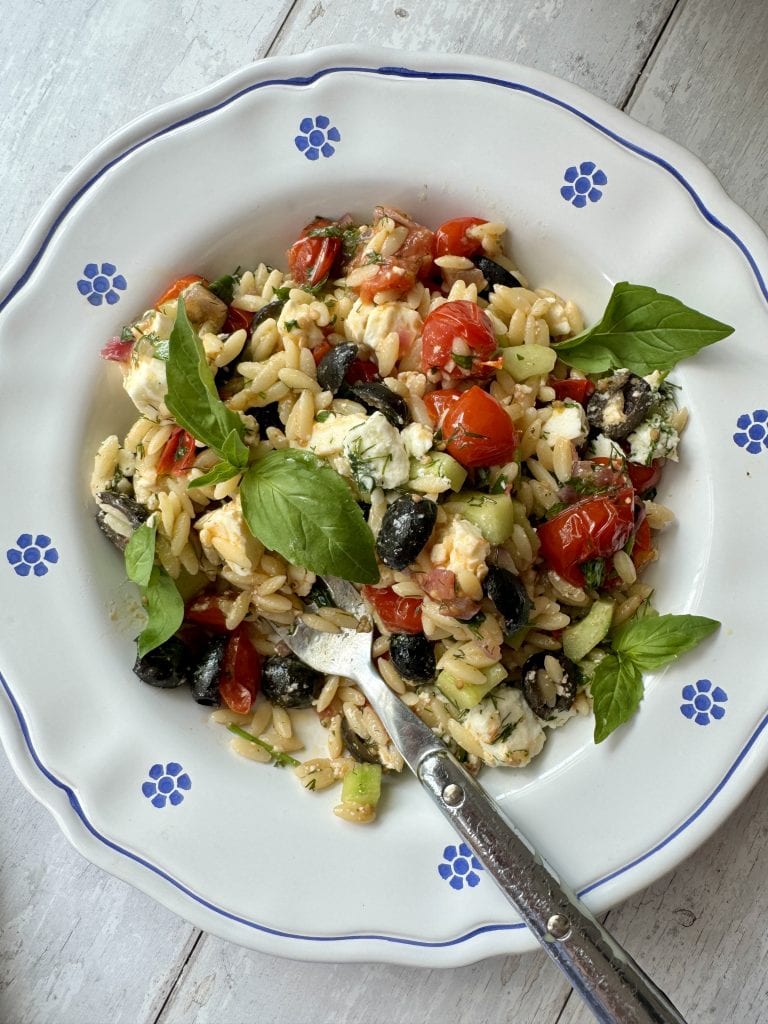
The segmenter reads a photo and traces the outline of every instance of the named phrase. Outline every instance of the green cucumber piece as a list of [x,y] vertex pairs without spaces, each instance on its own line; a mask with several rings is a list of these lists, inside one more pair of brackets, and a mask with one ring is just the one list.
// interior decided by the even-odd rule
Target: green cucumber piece
[[350,771],[344,776],[341,795],[342,802],[348,802],[359,805],[369,805],[374,808],[380,800],[382,765],[369,763],[355,763]]
[[444,695],[459,709],[468,710],[474,707],[493,689],[508,676],[507,670],[499,663],[482,670],[488,682],[482,684],[463,683],[460,687],[454,676],[445,670],[439,673],[436,680],[436,685]]
[[436,479],[441,482],[447,482],[451,491],[459,492],[467,477],[467,471],[458,462],[446,453],[438,452],[429,452],[423,459],[411,458],[409,476],[413,490],[424,490],[428,493],[432,492],[432,488],[420,486],[424,481],[428,483]]
[[611,599],[604,598],[595,601],[588,613],[582,620],[565,628],[562,636],[563,654],[574,662],[579,662],[598,644],[607,636],[611,626],[615,602]]
[[512,534],[515,523],[515,503],[508,495],[502,494],[493,495],[481,492],[466,491],[454,498],[449,498],[444,505],[447,511],[466,519],[475,525],[490,544],[497,545],[504,543]]
[[530,344],[524,344],[505,348],[502,352],[503,368],[518,383],[524,381],[533,376],[549,374],[554,367],[557,358],[556,353],[553,349],[542,345]]

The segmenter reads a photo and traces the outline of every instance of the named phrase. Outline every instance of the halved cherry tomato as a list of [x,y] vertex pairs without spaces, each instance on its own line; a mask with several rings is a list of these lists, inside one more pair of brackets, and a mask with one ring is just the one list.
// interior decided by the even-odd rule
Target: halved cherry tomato
[[656,558],[656,551],[653,545],[652,540],[651,531],[647,519],[643,518],[636,531],[632,546],[631,557],[637,571]]
[[437,369],[445,370],[451,377],[459,378],[492,376],[496,368],[488,363],[497,346],[496,339],[489,317],[474,303],[463,299],[444,303],[428,315],[423,326],[421,368],[424,373]]
[[191,274],[179,278],[173,282],[155,303],[155,309],[177,298],[185,288],[194,283],[206,280],[198,274]]
[[418,280],[427,280],[432,270],[434,234],[430,229],[411,221],[407,221],[408,233],[402,244],[394,254],[384,257],[374,273],[360,284],[358,291],[363,302],[373,302],[377,292],[388,291],[401,295],[408,292]]
[[227,632],[225,604],[229,604],[236,595],[232,594],[219,594],[202,592],[196,596],[185,606],[184,621],[204,626],[216,632]]
[[186,472],[193,464],[196,456],[195,443],[194,437],[182,428],[175,428],[164,447],[157,465],[157,475],[160,476],[165,474],[180,475]]
[[261,658],[251,642],[248,633],[248,627],[242,623],[232,634],[227,643],[219,683],[219,693],[224,703],[233,711],[240,714],[245,714],[249,712],[260,686],[261,676]]
[[379,379],[378,367],[374,362],[357,358],[351,364],[345,376],[345,383],[350,385],[360,382],[365,382],[374,381]]
[[334,226],[333,222],[323,218],[317,218],[304,228],[299,238],[288,251],[287,256],[290,273],[293,279],[301,285],[315,286],[330,276],[334,264],[341,251],[342,242],[340,237],[331,237],[312,236],[311,232]]
[[562,401],[570,399],[584,405],[595,391],[595,385],[587,379],[578,379],[572,378],[561,380],[550,378],[547,384],[555,390],[556,399]]
[[230,334],[241,329],[248,331],[254,316],[253,312],[242,310],[232,306],[228,307],[227,316],[221,329],[222,333]]
[[464,392],[456,388],[447,388],[445,389],[440,389],[427,393],[424,397],[424,402],[431,420],[435,426],[439,426],[443,418],[447,412],[461,397]]
[[517,437],[514,425],[501,403],[478,386],[473,386],[460,397],[449,409],[443,421],[442,432],[446,442],[446,451],[466,468],[496,465],[510,461],[513,457],[517,446]]
[[379,588],[364,585],[361,589],[363,597],[372,604],[385,627],[393,632],[418,633],[422,631],[422,599],[414,597],[402,597],[396,594],[391,587]]
[[451,254],[467,258],[479,254],[482,250],[482,245],[480,241],[467,235],[468,229],[486,223],[483,219],[472,217],[462,217],[449,220],[440,225],[435,234],[435,258]]
[[130,359],[134,344],[134,340],[123,340],[119,337],[113,337],[102,348],[100,354],[102,358],[113,361],[122,362],[126,362]]
[[656,487],[661,477],[661,473],[664,463],[664,459],[655,459],[647,466],[637,463],[627,462],[626,469],[628,474],[637,493],[642,496],[655,487]]
[[318,365],[324,357],[333,347],[329,341],[325,340],[311,350],[315,364]]
[[627,486],[610,495],[587,498],[572,505],[537,528],[540,545],[540,554],[544,561],[565,580],[576,586],[583,586],[585,581],[579,565],[594,558],[606,558],[625,546],[634,529],[634,490]]

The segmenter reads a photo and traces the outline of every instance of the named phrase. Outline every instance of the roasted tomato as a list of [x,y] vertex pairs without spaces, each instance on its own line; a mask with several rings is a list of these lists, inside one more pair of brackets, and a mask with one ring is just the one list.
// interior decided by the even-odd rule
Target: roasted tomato
[[540,545],[540,554],[544,561],[565,580],[576,586],[583,586],[585,581],[580,566],[588,560],[608,557],[624,547],[632,534],[634,527],[634,491],[631,485],[607,495],[586,498],[573,504],[537,528]]
[[342,241],[340,237],[319,235],[314,233],[334,226],[334,222],[321,218],[317,218],[304,228],[299,239],[288,250],[287,256],[291,277],[299,284],[314,287],[329,277],[334,265],[342,250]]
[[[396,253],[382,257],[374,273],[361,283],[358,289],[361,299],[365,302],[373,302],[376,293],[386,291],[402,295],[409,291],[417,281],[427,279],[432,269],[434,236],[431,230],[413,221],[399,211],[389,207],[377,207],[373,227],[374,234],[378,229],[379,223],[385,216],[409,231]],[[352,267],[365,265],[368,260],[363,248],[352,263]]]
[[227,312],[227,316],[222,328],[222,333],[230,334],[241,329],[249,331],[254,315],[254,313],[229,306]]
[[582,379],[570,378],[562,380],[558,380],[550,378],[548,382],[549,386],[553,388],[556,395],[556,399],[562,401],[570,399],[584,405],[595,391],[595,385],[587,379]]
[[442,431],[448,453],[466,468],[497,465],[508,462],[513,458],[517,445],[517,437],[514,425],[503,406],[492,396],[477,386],[473,386],[460,397],[449,409],[443,421]]
[[182,428],[175,428],[164,447],[157,465],[157,475],[180,475],[188,471],[193,464],[196,456],[195,443],[194,437]]
[[423,326],[421,368],[424,373],[434,370],[443,370],[453,378],[486,377],[493,375],[497,366],[489,360],[497,348],[495,335],[489,318],[475,303],[464,300],[448,301],[428,314]]
[[248,627],[242,623],[232,634],[227,643],[219,684],[219,692],[222,700],[230,710],[240,714],[248,714],[259,689],[261,677],[261,660],[248,635]]
[[198,282],[204,282],[204,278],[196,274],[191,274],[179,278],[172,283],[169,287],[158,299],[155,304],[156,309],[177,298],[186,287]]
[[396,594],[391,587],[379,588],[364,585],[361,589],[364,598],[371,603],[385,627],[393,632],[408,633],[413,634],[422,632],[422,599],[414,597],[402,597]]
[[347,372],[345,378],[345,384],[352,385],[361,382],[368,382],[380,380],[377,365],[372,361],[356,358],[352,363]]
[[435,426],[439,426],[443,418],[447,412],[461,397],[463,392],[456,388],[446,388],[437,390],[427,393],[424,397],[424,402],[430,417]]
[[482,250],[482,243],[477,239],[466,234],[470,228],[487,223],[483,219],[472,217],[462,217],[449,220],[440,225],[435,234],[434,250],[436,258],[447,255],[454,255],[469,258],[479,254]]
[[634,487],[638,494],[642,496],[657,486],[661,477],[661,473],[664,463],[664,459],[654,459],[649,466],[636,463],[628,462],[626,465],[626,470]]
[[643,518],[636,530],[631,549],[631,557],[637,571],[650,562],[654,561],[657,556],[656,550],[653,546],[651,532],[647,519]]
[[133,339],[129,340],[124,340],[119,337],[113,337],[102,348],[100,354],[103,359],[119,362],[129,362],[135,343]]
[[195,596],[186,606],[184,616],[185,622],[189,622],[206,627],[211,630],[218,632],[226,631],[226,604],[236,595],[218,594],[204,592]]

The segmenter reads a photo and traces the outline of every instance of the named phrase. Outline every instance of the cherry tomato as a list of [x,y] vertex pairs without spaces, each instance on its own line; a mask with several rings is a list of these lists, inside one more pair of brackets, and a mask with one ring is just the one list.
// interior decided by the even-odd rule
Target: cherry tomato
[[577,502],[537,528],[540,545],[540,554],[544,561],[564,579],[576,586],[584,586],[584,576],[579,566],[588,560],[607,557],[624,547],[634,530],[634,490],[627,486],[608,496],[590,497]]
[[662,468],[664,464],[664,459],[655,459],[647,466],[636,463],[628,462],[626,466],[626,470],[635,489],[641,496],[645,494],[656,486],[660,480]]
[[432,270],[432,261],[434,236],[431,230],[423,226],[410,222],[408,234],[399,249],[392,255],[383,258],[375,273],[365,280],[357,289],[363,301],[372,303],[377,292],[390,291],[402,295],[408,292],[418,280],[427,280]]
[[464,392],[456,388],[438,389],[428,393],[424,397],[424,402],[430,417],[435,426],[439,426],[446,413],[461,397]]
[[510,461],[513,457],[517,446],[517,436],[514,426],[505,409],[498,400],[477,386],[473,386],[460,397],[449,409],[443,421],[442,433],[446,441],[446,451],[466,468],[496,465]]
[[414,597],[402,597],[396,594],[391,587],[379,588],[368,586],[362,586],[362,596],[372,604],[385,627],[393,632],[418,633],[422,631],[422,599]]
[[130,358],[134,344],[134,340],[123,340],[118,337],[112,337],[103,347],[100,353],[102,358],[113,361],[122,362],[127,362]]
[[452,377],[459,378],[492,376],[496,367],[490,364],[490,358],[497,348],[496,340],[489,317],[474,303],[463,300],[445,302],[429,314],[423,324],[421,370],[426,373],[434,369],[443,369]]
[[301,285],[316,286],[330,276],[334,264],[341,251],[342,241],[337,237],[312,236],[311,232],[334,226],[333,222],[322,218],[317,218],[304,228],[299,239],[292,245],[287,254],[289,268],[292,278]]
[[351,364],[345,376],[345,383],[351,385],[360,382],[364,382],[380,380],[377,365],[371,361],[360,359],[355,359]]
[[631,557],[637,571],[641,570],[643,566],[654,560],[656,556],[656,551],[652,542],[651,531],[647,519],[643,518],[635,533],[631,553]]
[[186,472],[193,464],[196,456],[195,443],[194,437],[182,428],[175,428],[164,447],[157,465],[157,475],[160,476],[165,474],[180,475]]
[[248,331],[254,316],[253,312],[238,309],[232,306],[228,307],[227,316],[221,329],[222,333],[230,334],[241,329]]
[[454,255],[469,258],[480,253],[482,249],[481,241],[466,234],[469,229],[487,222],[475,217],[462,217],[449,220],[440,225],[435,234],[435,258],[447,255]]
[[311,350],[315,364],[318,365],[324,357],[333,347],[329,341],[325,340]]
[[216,632],[227,632],[225,606],[237,595],[233,594],[219,594],[203,592],[195,596],[186,606],[184,616],[185,622],[189,622],[204,626]]
[[548,382],[549,386],[553,388],[556,395],[556,399],[562,401],[570,399],[584,405],[595,391],[595,385],[590,381],[586,379],[579,379],[571,378],[563,380],[556,380],[551,378]]
[[196,274],[191,274],[179,278],[173,282],[165,292],[160,297],[155,304],[155,308],[158,308],[173,300],[177,299],[181,292],[190,285],[199,282],[203,282],[204,278]]
[[261,678],[261,657],[253,646],[248,635],[248,627],[242,623],[232,634],[227,643],[219,683],[219,692],[223,701],[232,711],[242,714],[248,713],[259,689]]

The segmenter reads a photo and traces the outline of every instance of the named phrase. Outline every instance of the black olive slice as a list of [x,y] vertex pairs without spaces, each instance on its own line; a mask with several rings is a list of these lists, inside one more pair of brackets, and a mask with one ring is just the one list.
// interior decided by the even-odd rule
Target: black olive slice
[[386,565],[398,570],[406,568],[418,555],[429,540],[437,518],[437,504],[426,497],[418,500],[411,495],[403,494],[385,512],[376,543],[376,549],[379,557]]
[[363,739],[356,734],[344,717],[341,719],[341,732],[344,745],[355,760],[364,763],[381,764],[377,746],[373,741]]
[[[127,495],[112,491],[103,491],[98,493],[97,500],[101,503],[110,506],[117,515],[122,517],[134,531],[148,519],[149,512],[144,506]],[[105,521],[106,515],[103,509],[99,508],[96,514],[97,525],[115,546],[123,550],[126,546],[129,538],[113,530]]]
[[628,436],[643,420],[650,410],[653,403],[653,392],[649,384],[642,378],[627,370],[621,370],[597,382],[596,389],[590,398],[586,408],[587,417],[591,426],[611,440],[619,440]]
[[390,638],[390,657],[392,663],[404,680],[419,683],[428,683],[434,678],[436,671],[436,664],[433,645],[423,633],[414,634],[394,633]]
[[216,706],[220,703],[219,696],[219,684],[226,647],[229,639],[227,635],[219,635],[211,638],[192,674],[192,694],[197,703],[207,706]]
[[270,657],[264,663],[261,682],[261,689],[264,695],[272,704],[285,708],[308,708],[321,689],[324,681],[324,676],[292,655]]
[[[575,664],[561,653],[541,651],[529,656],[522,668],[522,688],[525,699],[536,716],[547,721],[572,706],[580,679],[580,673]],[[562,678],[558,680],[549,675],[545,666],[546,657],[552,657],[558,662],[562,670]]]
[[531,603],[524,586],[518,577],[508,570],[498,566],[491,565],[483,584],[484,591],[504,620],[504,632],[509,635],[528,623]]
[[488,300],[495,284],[515,288],[521,287],[521,283],[514,275],[499,264],[484,255],[473,260],[475,266],[480,270],[487,282],[487,287],[477,294],[481,297]]
[[350,343],[342,343],[331,349],[322,358],[317,367],[317,380],[323,390],[330,391],[335,395],[342,386],[351,365],[357,357],[358,353],[357,345]]
[[371,411],[382,413],[392,425],[401,430],[411,420],[405,400],[399,395],[394,392],[382,382],[374,381],[362,382],[346,387],[345,395],[358,401]]
[[176,637],[172,637],[143,656],[137,658],[133,668],[134,673],[144,682],[152,686],[162,688],[174,688],[189,682],[192,674],[191,655],[188,647]]

